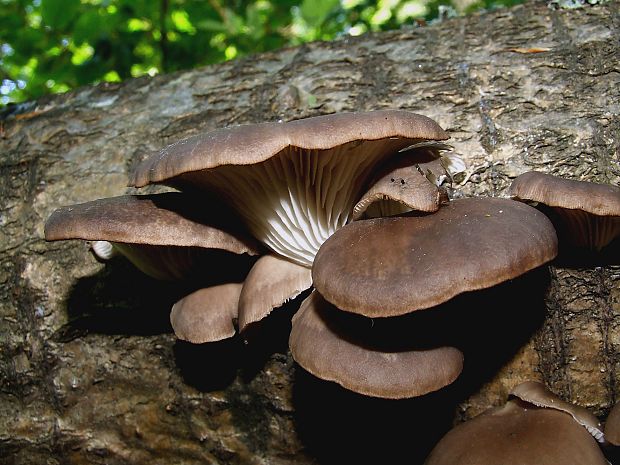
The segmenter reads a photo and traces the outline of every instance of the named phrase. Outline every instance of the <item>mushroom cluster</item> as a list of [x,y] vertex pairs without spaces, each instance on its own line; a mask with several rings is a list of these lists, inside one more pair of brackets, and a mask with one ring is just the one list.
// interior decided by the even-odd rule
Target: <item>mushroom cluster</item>
[[[151,184],[162,184],[181,191],[151,195],[132,195],[103,199],[61,208],[53,213],[46,223],[45,236],[47,240],[81,239],[94,241],[94,251],[104,257],[115,251],[124,255],[142,271],[158,279],[194,279],[206,268],[217,269],[230,255],[245,254],[260,257],[241,278],[242,282],[219,282],[218,286],[200,289],[174,305],[171,321],[177,337],[196,343],[216,341],[234,334],[234,322],[241,332],[312,285],[310,267],[321,244],[337,230],[377,202],[392,202],[405,209],[437,210],[441,196],[437,193],[423,206],[410,191],[421,189],[438,192],[437,183],[462,168],[462,162],[455,156],[442,156],[448,147],[442,141],[449,137],[431,118],[398,109],[361,113],[344,113],[314,117],[285,123],[266,123],[231,127],[190,137],[165,148],[139,164],[131,176],[129,185],[139,188]],[[424,176],[416,163],[431,164],[439,160],[440,167],[427,168]],[[218,262],[208,258],[219,250]],[[394,186],[385,186],[386,175]],[[405,178],[398,169],[409,170]],[[398,167],[389,167],[395,159]]]
[[[213,342],[245,332],[280,306],[314,286],[293,319],[289,343],[294,359],[309,372],[365,395],[388,398],[417,397],[451,384],[463,370],[464,353],[448,338],[425,327],[442,318],[442,306],[459,294],[476,292],[513,279],[553,260],[558,252],[558,216],[588,238],[569,242],[601,249],[619,233],[620,188],[587,184],[569,184],[570,196],[564,192],[547,193],[563,183],[556,178],[534,173],[517,178],[510,192],[513,199],[477,198],[450,200],[442,184],[465,167],[459,157],[448,153],[447,133],[431,119],[407,111],[385,110],[362,113],[341,113],[288,122],[236,126],[194,136],[171,145],[139,164],[129,179],[132,187],[162,184],[180,192],[114,197],[61,208],[47,220],[45,231],[47,240],[83,239],[94,241],[97,253],[120,252],[144,272],[158,279],[196,279],[206,268],[218,270],[222,262],[239,255],[252,256],[236,279],[223,280],[185,296],[172,307],[171,323],[177,337],[193,343]],[[570,200],[555,216],[527,204],[557,206],[552,199]],[[588,212],[567,221],[566,209]],[[573,194],[581,189],[588,201],[576,200]],[[594,222],[605,216],[612,218],[605,223]]]
[[289,345],[294,359],[307,370],[319,377],[335,381],[356,392],[379,397],[400,398],[419,396],[446,386],[456,379],[463,367],[463,353],[427,326],[431,323],[408,315],[419,310],[432,311],[433,318],[443,318],[441,306],[456,295],[490,287],[521,275],[553,259],[558,251],[555,230],[547,218],[532,207],[506,199],[488,198],[469,198],[450,201],[433,214],[408,213],[397,216],[356,221],[338,230],[321,247],[312,268],[314,294],[304,302],[293,320]]

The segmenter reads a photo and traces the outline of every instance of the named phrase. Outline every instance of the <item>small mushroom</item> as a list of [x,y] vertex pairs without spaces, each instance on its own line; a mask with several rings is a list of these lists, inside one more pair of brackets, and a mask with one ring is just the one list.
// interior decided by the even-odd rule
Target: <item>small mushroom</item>
[[[421,142],[445,140],[449,135],[429,118],[406,111],[386,110],[363,113],[344,113],[314,117],[285,123],[267,123],[232,127],[194,136],[171,145],[140,164],[131,178],[130,185],[140,187],[153,183],[165,184],[183,190],[197,190],[215,192],[226,200],[244,219],[253,235],[277,254],[309,268],[319,247],[333,232],[351,220],[353,210],[375,168],[391,157],[402,156],[398,151]],[[405,154],[411,158],[415,152],[413,148]]]
[[144,196],[130,195],[102,199],[60,208],[50,216],[45,225],[45,238],[49,241],[76,239],[108,242],[145,273],[158,279],[179,279],[185,277],[194,270],[194,263],[201,250],[221,250],[237,254],[255,255],[261,252],[261,247],[228,212],[211,203],[207,209],[202,204],[198,206],[195,198],[181,193],[164,193]]
[[198,290],[183,298],[173,305],[170,316],[171,323],[176,336],[180,339],[196,344],[219,341],[234,336],[235,330],[234,322],[237,318],[239,297],[242,287],[242,283],[228,283]]
[[560,410],[540,407],[517,398],[512,398],[506,402],[504,406],[492,409],[473,419],[459,425],[447,433],[437,444],[427,459],[424,465],[490,465],[505,464],[540,465],[609,465],[594,438],[568,414]]
[[557,252],[557,240],[554,228],[544,215],[532,207],[515,201],[493,198],[472,198],[451,201],[434,213],[426,215],[410,213],[395,217],[370,219],[354,222],[340,229],[325,242],[317,254],[312,271],[314,286],[326,299],[340,309],[371,317],[390,317],[436,306],[463,292],[487,288],[516,277],[553,259]]
[[[347,389],[369,396],[395,399],[419,396],[439,389],[453,382],[463,370],[463,354],[454,347],[423,343],[411,334],[416,332],[413,324],[406,327],[413,328],[408,338],[396,337],[393,330],[403,321],[377,321],[340,311],[324,300],[315,290],[303,303],[293,318],[289,344],[293,357],[303,368],[321,379],[337,382]],[[381,328],[387,322],[388,328]]]
[[548,174],[532,171],[520,175],[513,182],[510,188],[510,194],[514,199],[541,205],[548,207],[549,215],[557,230],[561,242],[573,246],[600,250],[620,235],[620,188],[616,186],[599,184],[590,182],[565,179]]
[[264,318],[275,308],[279,307],[289,300],[293,299],[312,285],[310,269],[273,255],[264,255],[253,266],[245,279],[239,299],[239,329],[242,333],[247,326]]
[[431,183],[419,169],[415,161],[410,159],[396,159],[381,170],[375,180],[354,207],[352,219],[357,220],[363,218],[389,216],[414,210],[426,212],[434,212],[439,208],[442,198],[442,193],[435,184]]
[[544,384],[534,381],[526,381],[516,386],[510,391],[510,395],[517,397],[524,401],[535,405],[539,407],[551,408],[565,412],[572,416],[575,421],[581,425],[599,442],[604,442],[604,437],[602,425],[593,414],[583,407],[566,402],[547,389]]

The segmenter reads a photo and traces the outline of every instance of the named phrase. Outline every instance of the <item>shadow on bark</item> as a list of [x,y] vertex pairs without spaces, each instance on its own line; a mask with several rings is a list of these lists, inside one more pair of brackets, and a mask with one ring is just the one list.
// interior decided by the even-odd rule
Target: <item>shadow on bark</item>
[[560,247],[558,257],[554,260],[553,264],[562,268],[592,268],[604,266],[609,266],[620,265],[620,239],[616,239],[599,251],[582,248],[577,248],[568,246]]
[[251,325],[250,331],[219,342],[203,344],[193,344],[178,340],[173,347],[176,364],[185,383],[200,391],[205,392],[222,389],[230,385],[235,379],[239,375],[242,382],[249,383],[261,372],[269,360],[276,354],[286,355],[288,351],[288,337],[290,333],[292,315],[296,312],[301,302],[307,293],[303,293],[300,297],[291,301],[276,309],[267,317],[260,321]]
[[[169,315],[172,307],[179,299],[200,288],[227,282],[238,282],[243,280],[255,259],[244,255],[240,256],[222,252],[210,255],[215,266],[204,268],[202,273],[193,278],[178,282],[159,281],[149,277],[138,270],[122,257],[114,257],[100,273],[79,280],[73,288],[67,302],[69,322],[56,332],[55,341],[66,342],[91,334],[130,336],[149,336],[172,333]],[[306,293],[274,310],[268,317],[253,325],[243,338],[238,335],[222,341],[204,344],[193,344],[178,340],[173,347],[175,364],[185,383],[203,392],[223,389],[231,384],[239,374],[245,382],[250,382],[263,368],[272,355],[276,353],[286,354],[288,349],[288,337],[292,317]]]
[[[300,438],[311,454],[316,455],[322,464],[361,463],[421,464],[433,446],[451,427],[457,405],[466,399],[494,376],[501,367],[512,358],[542,324],[545,315],[544,292],[549,282],[548,267],[542,267],[517,279],[489,289],[460,295],[439,308],[417,312],[403,318],[402,324],[395,324],[395,329],[409,324],[414,329],[419,322],[430,333],[441,331],[438,342],[461,348],[465,357],[464,371],[453,384],[443,389],[417,398],[401,400],[389,400],[366,397],[344,389],[335,383],[322,381],[296,366],[293,400],[295,411],[295,422]],[[428,344],[428,333],[424,338]],[[425,330],[417,329],[422,335]]]
[[181,298],[198,289],[227,282],[239,282],[243,280],[255,258],[221,251],[212,251],[208,256],[209,262],[202,263],[193,276],[180,282],[159,281],[143,274],[122,257],[116,257],[106,263],[105,269],[95,275],[80,279],[71,290],[67,303],[69,322],[56,333],[57,340],[66,341],[88,333],[104,334],[148,336],[173,332],[169,320],[169,314],[173,304]]

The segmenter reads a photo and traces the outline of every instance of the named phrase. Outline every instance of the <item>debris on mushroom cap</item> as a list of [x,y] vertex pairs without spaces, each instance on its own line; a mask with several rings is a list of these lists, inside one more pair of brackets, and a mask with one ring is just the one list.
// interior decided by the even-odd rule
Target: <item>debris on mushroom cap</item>
[[240,292],[242,287],[242,283],[229,283],[198,290],[178,301],[171,309],[170,320],[177,338],[197,344],[217,341],[231,337],[236,333],[233,321],[237,319],[237,312]]
[[554,409],[538,408],[517,399],[511,399],[504,406],[490,410],[473,419],[459,425],[447,433],[437,444],[427,459],[424,465],[486,465],[509,464],[538,465],[609,465],[596,441],[566,413]]
[[406,111],[387,110],[362,113],[345,113],[321,116],[284,123],[267,123],[232,127],[194,136],[167,147],[138,166],[131,180],[131,185],[141,187],[151,183],[161,183],[181,189],[199,189],[218,193],[241,214],[254,236],[278,254],[309,268],[316,252],[324,240],[351,219],[352,210],[375,166],[392,156],[405,156],[397,151],[418,142],[447,139],[448,135],[432,119]]
[[193,270],[194,265],[207,249],[222,250],[236,254],[257,255],[261,250],[261,245],[247,233],[242,225],[229,212],[214,204],[197,206],[195,198],[181,193],[165,193],[144,196],[129,195],[102,199],[57,209],[48,219],[45,225],[45,240],[85,239],[95,241],[93,248],[96,255],[109,258],[114,250],[124,255],[141,271],[157,279],[173,280],[183,278]]
[[539,407],[551,408],[565,412],[569,414],[581,425],[599,442],[604,442],[604,435],[602,430],[602,426],[595,415],[583,407],[566,402],[547,389],[544,384],[534,381],[526,381],[516,386],[510,391],[510,395],[517,397],[524,401],[535,405]]
[[486,288],[516,277],[553,259],[557,252],[557,240],[554,228],[546,216],[528,205],[510,200],[493,198],[471,198],[451,201],[430,215],[406,214],[396,217],[362,220],[349,224],[338,231],[325,242],[317,254],[312,271],[314,286],[326,299],[340,309],[372,317],[394,316],[438,305],[463,292]]
[[420,396],[439,389],[453,382],[463,370],[463,355],[458,349],[440,344],[432,346],[415,341],[414,337],[396,341],[391,331],[382,331],[369,319],[341,312],[323,299],[315,290],[303,303],[293,318],[289,344],[294,359],[305,369],[319,378],[337,382],[345,388],[364,395],[394,399]]
[[611,410],[606,420],[604,429],[605,439],[607,442],[615,446],[620,446],[620,403],[617,403]]
[[[418,157],[421,159],[417,164],[420,171],[429,181],[439,187],[447,180],[452,181],[454,176],[459,173],[465,171],[466,167],[464,160],[458,155],[449,151],[453,149],[450,145],[434,142],[422,143],[416,144],[411,148],[416,148],[416,151],[423,153]],[[437,158],[434,151],[440,149],[447,151],[441,153],[441,157]],[[426,152],[426,157],[422,156],[425,151],[421,150],[425,145],[431,149]]]
[[513,182],[510,188],[510,195],[516,200],[539,203],[551,207],[558,218],[552,218],[560,235],[564,234],[568,242],[575,246],[586,247],[599,250],[620,235],[620,187],[589,182],[566,179],[544,173],[531,171],[518,176]]
[[296,297],[312,285],[310,269],[273,255],[264,255],[253,266],[245,279],[239,299],[239,329],[242,333],[248,325],[257,322],[265,317],[275,308]]
[[440,207],[441,193],[437,186],[431,183],[418,167],[415,160],[405,159],[397,159],[383,168],[370,187],[353,208],[352,220],[357,220],[363,217],[370,217],[389,216],[414,210],[426,212],[434,212]]

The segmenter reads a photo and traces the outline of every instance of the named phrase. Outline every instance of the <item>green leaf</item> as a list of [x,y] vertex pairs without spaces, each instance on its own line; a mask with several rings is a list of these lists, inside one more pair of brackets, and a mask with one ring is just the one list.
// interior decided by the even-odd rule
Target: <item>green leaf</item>
[[80,7],[80,0],[41,0],[41,12],[43,23],[54,29],[59,29],[61,30],[68,26],[76,16]]
[[207,31],[216,32],[227,32],[227,27],[220,21],[209,19],[205,19],[196,23],[196,27],[203,30]]
[[320,27],[333,9],[339,5],[339,0],[304,0],[301,5],[300,10],[301,15],[310,27]]

